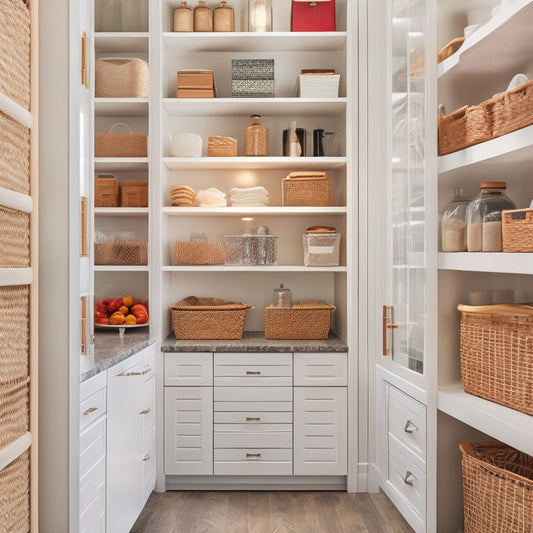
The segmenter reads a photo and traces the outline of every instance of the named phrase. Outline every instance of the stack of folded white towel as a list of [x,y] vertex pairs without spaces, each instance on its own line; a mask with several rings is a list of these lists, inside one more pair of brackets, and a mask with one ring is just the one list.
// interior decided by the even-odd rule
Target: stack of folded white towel
[[256,187],[242,188],[233,188],[229,191],[231,206],[268,206],[270,202],[269,193],[267,189],[261,186]]
[[198,191],[195,198],[194,205],[200,207],[224,207],[227,205],[225,193],[215,188],[209,188],[207,189]]

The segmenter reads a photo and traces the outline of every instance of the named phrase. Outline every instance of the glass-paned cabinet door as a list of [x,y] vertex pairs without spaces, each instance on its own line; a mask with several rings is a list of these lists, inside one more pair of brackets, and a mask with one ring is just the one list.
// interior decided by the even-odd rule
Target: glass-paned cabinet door
[[389,0],[390,70],[389,86],[391,107],[390,120],[387,129],[391,154],[387,179],[387,205],[388,263],[387,267],[388,287],[388,306],[384,308],[384,355],[387,349],[394,363],[420,374],[424,374],[424,360],[426,301],[426,162],[425,113],[426,91],[425,66],[425,0]]

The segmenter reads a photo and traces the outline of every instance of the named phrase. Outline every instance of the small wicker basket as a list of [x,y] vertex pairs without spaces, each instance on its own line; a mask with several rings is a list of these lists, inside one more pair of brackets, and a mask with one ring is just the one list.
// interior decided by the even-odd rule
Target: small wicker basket
[[148,98],[149,94],[149,79],[148,64],[143,60],[139,58],[102,58],[95,61],[95,96],[109,98]]
[[487,104],[491,101],[493,117],[493,137],[498,137],[527,126],[533,123],[533,79],[511,90],[505,92],[488,101]]
[[129,180],[127,181],[122,181],[120,185],[120,203],[121,207],[148,207],[148,181]]
[[459,445],[462,455],[464,514],[465,533],[530,533],[533,529],[533,457],[497,441],[485,441],[481,442],[464,442]]
[[212,157],[236,157],[238,154],[238,139],[230,137],[218,136],[212,136],[208,137],[207,156]]
[[462,381],[466,392],[509,407],[533,416],[533,359],[531,355],[533,351],[533,305],[499,304],[497,305],[477,306],[459,305],[458,309],[462,314],[460,336],[460,350]]
[[311,207],[330,206],[330,182],[325,172],[292,172],[282,180],[282,206],[298,206]]
[[[147,157],[147,136],[143,134],[133,132],[129,125],[122,123],[115,123],[103,133],[95,133],[94,146],[95,157]],[[128,129],[128,133],[114,133],[115,127],[122,126]]]
[[94,248],[94,265],[148,265],[148,260],[147,241],[122,241],[124,242],[104,243],[95,243]]
[[247,310],[254,306],[241,303],[225,303],[222,299],[188,297],[177,304],[170,306],[173,330],[176,339],[187,340],[227,340],[242,339],[246,315]]
[[526,208],[528,209],[508,210],[502,211],[502,230],[503,252],[533,252],[533,208]]
[[279,308],[275,307],[271,304],[266,307],[264,312],[265,328],[265,339],[284,339],[288,340],[295,339],[307,340],[322,339],[328,339],[332,314],[336,307],[321,301],[304,301],[302,302],[294,302],[291,308]]
[[95,180],[95,199],[94,201],[95,207],[118,207],[119,203],[119,196],[120,188],[119,183],[116,177],[111,175],[106,175],[104,176],[98,176]]
[[341,235],[338,233],[323,233],[313,232],[303,234],[303,241],[304,263],[305,267],[335,266],[339,265]]
[[209,240],[210,241],[176,241],[174,247],[174,265],[209,265],[224,264],[225,258],[224,248],[221,242]]

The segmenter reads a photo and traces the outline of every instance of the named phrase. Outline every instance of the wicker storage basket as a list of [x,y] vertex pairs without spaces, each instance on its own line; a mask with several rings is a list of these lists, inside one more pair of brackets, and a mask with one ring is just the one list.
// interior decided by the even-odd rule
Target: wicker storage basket
[[218,136],[212,136],[208,137],[207,156],[212,157],[236,157],[238,154],[238,139],[230,137]]
[[484,441],[482,442],[464,442],[459,445],[462,456],[464,514],[465,533],[531,533],[533,529],[533,458],[526,454],[497,441]]
[[173,331],[176,339],[195,340],[199,339],[216,340],[224,340],[241,339],[243,335],[246,311],[253,306],[241,303],[225,303],[219,299],[206,299],[190,297],[171,307]]
[[438,128],[438,135],[439,155],[445,155],[462,149],[488,140],[492,138],[492,120],[490,111],[485,104],[466,106],[457,110],[450,114],[439,117]]
[[148,265],[148,260],[147,241],[122,241],[124,242],[106,243],[95,243],[94,248],[94,261],[95,265]]
[[503,252],[533,252],[533,208],[526,209],[512,210],[506,210],[502,211],[502,230]]
[[507,406],[528,414],[533,415],[533,340],[533,306],[516,304],[501,304],[497,305],[477,306],[458,305],[458,309],[462,314],[461,322],[460,347],[462,380],[465,391],[488,400]]
[[[115,123],[103,133],[95,133],[94,147],[95,157],[147,157],[147,136],[143,134],[133,133],[132,129],[125,123]],[[128,129],[128,133],[114,133],[114,129],[118,126],[122,126]]]
[[437,57],[438,63],[443,61],[455,53],[461,47],[465,40],[465,37],[459,37],[454,39],[444,46],[439,52]]
[[122,181],[120,185],[120,205],[123,207],[148,207],[148,181]]
[[29,240],[30,234],[30,214],[13,209],[0,206],[0,267],[28,267],[30,262]]
[[30,130],[19,123],[4,113],[0,112],[0,186],[11,190],[25,194],[29,194],[30,188],[30,172],[29,168],[30,162]]
[[329,180],[324,172],[291,172],[287,177],[282,180],[282,206],[326,206],[330,205],[330,184]]
[[0,471],[0,517],[2,518],[0,524],[1,531],[6,533],[19,532],[30,532],[30,508],[29,504],[30,482],[30,470],[29,449],[16,459]]
[[4,383],[0,383],[0,426],[2,430],[0,433],[0,449],[4,448],[26,433],[29,428],[29,377]]
[[207,265],[224,264],[225,258],[224,248],[221,243],[213,239],[208,241],[176,241],[174,248],[174,265]]
[[341,235],[337,233],[305,233],[303,237],[304,266],[339,266],[340,244]]
[[26,109],[30,108],[30,13],[24,1],[0,0],[0,19],[2,23],[2,29],[0,33],[0,91]]
[[25,379],[28,374],[29,326],[28,312],[29,304],[29,287],[24,285],[0,287],[0,330],[1,334],[0,351],[0,383],[5,383]]
[[533,123],[533,79],[511,90],[505,92],[488,101],[487,104],[490,102],[492,106],[493,120],[493,137],[498,137],[527,126]]
[[335,309],[335,306],[319,301],[304,301],[293,303],[292,307],[288,309],[275,307],[271,304],[266,307],[264,312],[265,328],[265,339],[327,339],[329,334],[332,314]]
[[116,177],[111,175],[107,176],[98,176],[95,180],[95,199],[94,201],[95,207],[118,207],[119,203],[119,194],[120,188],[119,183]]
[[139,58],[102,58],[95,61],[95,97],[101,97],[112,98],[116,97],[123,98],[148,98],[149,94],[149,79],[148,64],[143,60]]

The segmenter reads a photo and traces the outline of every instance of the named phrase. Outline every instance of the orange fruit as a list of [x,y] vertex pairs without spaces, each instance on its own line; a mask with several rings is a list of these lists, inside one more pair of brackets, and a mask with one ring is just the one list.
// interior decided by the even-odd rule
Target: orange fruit
[[133,297],[129,295],[125,296],[122,299],[124,306],[126,306],[129,308],[133,303]]
[[122,314],[126,316],[128,313],[128,307],[127,307],[124,305],[120,307],[118,311],[122,313]]
[[125,317],[125,324],[128,325],[132,325],[136,324],[137,321],[135,316],[131,314],[130,314]]
[[124,324],[125,319],[124,314],[119,311],[117,311],[113,313],[109,319],[109,323],[112,325],[120,325]]

